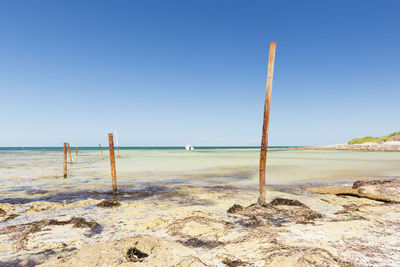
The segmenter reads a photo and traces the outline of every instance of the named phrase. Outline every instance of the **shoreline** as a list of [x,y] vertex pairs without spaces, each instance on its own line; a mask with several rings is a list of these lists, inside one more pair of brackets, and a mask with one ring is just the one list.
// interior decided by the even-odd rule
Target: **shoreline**
[[396,152],[400,151],[400,142],[396,141],[397,142],[393,142],[381,143],[382,144],[376,143],[354,144],[339,144],[323,146],[319,146],[299,147],[291,147],[291,149],[298,150],[341,150],[362,151],[381,151]]

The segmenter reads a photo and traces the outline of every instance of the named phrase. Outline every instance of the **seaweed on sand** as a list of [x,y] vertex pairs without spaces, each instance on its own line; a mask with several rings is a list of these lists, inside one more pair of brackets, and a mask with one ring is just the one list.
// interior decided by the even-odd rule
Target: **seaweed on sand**
[[224,264],[229,267],[230,267],[247,266],[248,264],[247,262],[243,262],[243,261],[239,259],[234,259],[226,258],[221,262]]
[[221,245],[224,245],[224,243],[219,241],[211,240],[204,240],[197,238],[190,238],[184,241],[178,241],[182,244],[189,247],[199,248],[199,247],[203,248],[212,249]]
[[93,221],[87,221],[83,218],[79,217],[74,217],[69,220],[65,221],[60,221],[52,219],[48,221],[48,225],[60,225],[73,224],[74,227],[79,228],[83,228],[87,227],[92,228],[99,226],[99,225],[96,221],[92,220]]
[[[218,235],[224,235],[226,232],[230,223],[210,218],[199,216],[192,216],[181,219],[179,219],[172,223],[168,228],[168,233],[172,235],[181,237],[182,239],[178,241],[180,243],[186,246],[191,247],[198,248],[198,247],[211,249],[225,244],[225,243],[218,241]],[[203,233],[195,231],[198,228],[203,229]],[[193,222],[195,226],[193,226]]]
[[191,216],[183,219],[179,219],[174,222],[170,225],[168,226],[169,230],[168,232],[173,235],[176,235],[184,237],[192,237],[187,235],[186,235],[181,232],[185,225],[191,222],[195,222],[201,225],[208,226],[213,223],[220,224],[224,225],[224,227],[229,224],[228,222],[216,220],[216,219],[199,216]]
[[305,207],[307,206],[297,200],[282,198],[276,198],[270,202],[270,205],[275,206],[279,205],[294,206],[298,206]]
[[73,224],[73,227],[80,228],[91,228],[92,231],[99,232],[100,225],[95,221],[87,221],[83,218],[79,217],[74,217],[69,220],[63,221],[52,219],[46,219],[25,224],[20,225],[16,225],[10,226],[0,229],[0,234],[12,234],[14,239],[19,243],[19,248],[24,248],[28,239],[29,235],[40,231],[47,226],[58,225],[62,225]]
[[228,213],[232,213],[233,214],[243,210],[243,206],[242,206],[238,204],[235,204],[227,210]]
[[145,253],[142,252],[135,247],[133,247],[128,249],[126,254],[125,257],[128,262],[140,262],[144,260],[144,258],[148,257],[149,255]]
[[7,213],[4,209],[0,208],[0,216],[5,216]]
[[320,248],[307,247],[295,246],[289,246],[279,245],[268,249],[264,250],[266,265],[270,264],[279,266],[281,265],[288,266],[339,266],[347,266],[345,262],[334,256],[328,251],[324,249]]
[[244,208],[236,204],[231,207],[228,211],[229,213],[241,215],[247,217],[247,220],[240,220],[239,223],[243,226],[247,227],[272,226],[282,226],[283,224],[292,222],[305,224],[314,222],[314,220],[322,217],[322,215],[314,211],[299,201],[295,200],[280,198],[275,198],[270,204],[262,205],[256,203]]
[[335,212],[335,216],[336,215],[342,216],[341,217],[330,220],[330,221],[334,222],[341,221],[363,220],[366,220],[366,218],[358,214],[362,212],[359,208],[359,206],[352,204],[349,205],[343,205],[343,210],[342,210]]
[[11,220],[19,216],[19,214],[10,214],[10,215],[6,217],[3,221],[6,221]]
[[121,203],[117,200],[112,200],[106,199],[102,201],[96,206],[108,208],[114,207],[117,207],[121,205]]

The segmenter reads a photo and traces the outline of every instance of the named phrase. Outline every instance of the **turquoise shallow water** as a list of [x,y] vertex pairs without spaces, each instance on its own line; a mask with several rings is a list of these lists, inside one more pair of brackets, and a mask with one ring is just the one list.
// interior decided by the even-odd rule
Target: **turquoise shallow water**
[[[186,152],[183,148],[120,148],[120,158],[116,159],[118,187],[124,189],[139,189],[153,186],[174,185],[186,185],[207,186],[230,185],[237,187],[252,187],[257,188],[258,178],[259,148],[204,148]],[[0,198],[21,197],[28,197],[32,194],[38,194],[48,192],[90,190],[109,190],[111,186],[111,178],[108,148],[103,148],[103,159],[98,148],[79,148],[78,164],[75,164],[75,148],[71,147],[74,164],[68,164],[68,179],[62,178],[63,172],[63,148],[0,148]],[[284,147],[274,147],[269,149],[267,165],[267,184],[274,185],[289,185],[303,183],[329,183],[354,180],[359,178],[392,177],[400,175],[400,152],[371,152],[349,151],[309,150],[295,150]]]

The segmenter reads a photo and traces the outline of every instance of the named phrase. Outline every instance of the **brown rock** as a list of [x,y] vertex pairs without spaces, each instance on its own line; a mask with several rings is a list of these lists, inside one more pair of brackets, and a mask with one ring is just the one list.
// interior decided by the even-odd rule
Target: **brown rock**
[[338,185],[332,186],[323,186],[311,187],[307,190],[317,193],[328,194],[342,195],[346,195],[366,198],[384,202],[393,203],[400,203],[400,178],[396,178],[391,180],[371,180],[373,181],[363,180],[357,181],[351,186]]

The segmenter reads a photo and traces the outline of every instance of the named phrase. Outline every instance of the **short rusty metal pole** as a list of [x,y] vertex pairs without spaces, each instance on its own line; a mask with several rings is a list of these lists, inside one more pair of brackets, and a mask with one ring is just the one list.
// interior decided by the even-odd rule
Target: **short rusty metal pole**
[[109,141],[109,145],[110,161],[111,168],[112,182],[113,192],[116,193],[117,191],[116,171],[115,160],[114,145],[113,134],[111,133],[108,134]]
[[67,178],[67,144],[68,143],[64,142],[64,150],[63,148],[64,154],[64,164],[63,162],[64,166],[63,164],[64,168],[64,178]]
[[70,145],[71,144],[67,143],[68,148],[68,152],[70,160],[70,164],[73,164],[72,156],[71,155]]
[[259,202],[262,206],[266,204],[266,188],[265,175],[267,152],[268,140],[268,136],[269,120],[271,99],[272,87],[273,76],[275,56],[276,44],[275,42],[271,42],[270,45],[269,55],[267,76],[266,89],[266,93],[264,109],[264,114],[263,125],[261,146],[260,157],[259,177],[260,189],[260,193]]
[[103,160],[103,152],[100,142],[99,145],[101,153],[101,157]]
[[76,163],[77,165],[78,157],[78,145],[76,148]]

